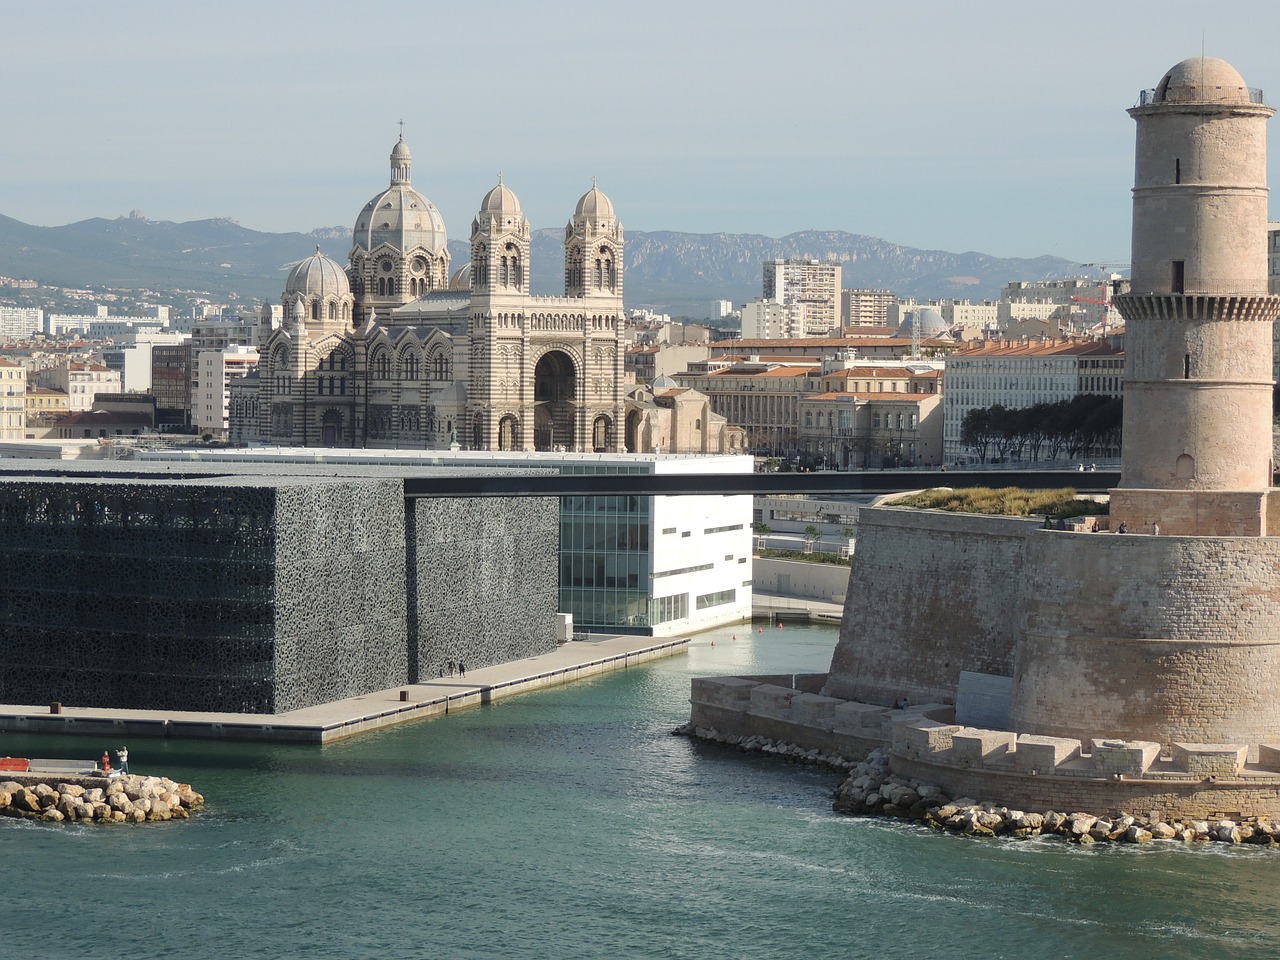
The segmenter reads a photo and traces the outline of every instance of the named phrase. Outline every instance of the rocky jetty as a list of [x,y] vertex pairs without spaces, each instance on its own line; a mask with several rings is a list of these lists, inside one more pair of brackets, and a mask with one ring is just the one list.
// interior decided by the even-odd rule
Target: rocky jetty
[[177,783],[167,778],[125,775],[107,780],[102,778],[84,778],[87,782],[46,781],[24,778],[25,782],[10,781],[0,782],[0,815],[55,822],[140,823],[186,818],[204,804],[204,798],[187,784]]
[[1024,838],[1051,834],[1082,845],[1097,843],[1144,843],[1161,840],[1280,846],[1280,824],[1258,819],[1169,820],[1125,814],[1101,816],[1083,812],[1027,811],[966,797],[949,798],[940,787],[891,773],[888,748],[875,749],[861,762],[757,736],[743,737],[724,735],[713,729],[686,724],[672,732],[730,746],[743,751],[774,755],[789,761],[821,766],[848,774],[835,792],[834,809],[844,814],[894,817],[919,822],[931,828],[970,836]]

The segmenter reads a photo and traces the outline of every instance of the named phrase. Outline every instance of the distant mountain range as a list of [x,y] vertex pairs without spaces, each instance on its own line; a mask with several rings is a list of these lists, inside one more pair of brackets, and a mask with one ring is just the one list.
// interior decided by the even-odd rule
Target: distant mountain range
[[[289,266],[319,249],[345,264],[352,240],[347,227],[320,228],[310,233],[259,233],[226,218],[178,223],[153,221],[135,215],[113,220],[93,219],[58,227],[37,227],[0,215],[0,275],[36,280],[43,285],[152,291],[158,301],[179,304],[188,297],[203,296],[215,302],[278,301]],[[626,233],[626,305],[695,318],[708,316],[713,302],[724,298],[738,305],[761,294],[762,260],[780,258],[834,259],[843,265],[843,286],[881,288],[922,299],[935,297],[994,298],[1008,281],[1047,279],[1088,273],[1069,260],[1047,256],[1025,259],[918,249],[840,231],[803,231],[778,239],[755,235],[630,231]],[[563,290],[563,230],[543,228],[533,233],[531,280],[534,294],[556,294]],[[455,269],[469,259],[468,243],[455,240],[448,245]]]

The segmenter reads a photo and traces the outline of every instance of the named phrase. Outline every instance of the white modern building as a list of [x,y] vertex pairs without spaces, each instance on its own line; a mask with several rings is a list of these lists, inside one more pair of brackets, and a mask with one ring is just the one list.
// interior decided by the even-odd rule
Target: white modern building
[[[710,491],[704,494],[669,496],[565,496],[561,498],[560,573],[560,610],[572,614],[576,631],[672,636],[750,619],[752,608],[752,496],[726,496]],[[257,447],[245,449],[140,452],[139,457],[150,460],[196,459],[259,462],[464,467],[478,471],[542,467],[567,475],[691,475],[752,473],[754,460],[747,456],[565,453]]]
[[764,261],[762,299],[782,303],[791,332],[787,336],[834,336],[841,331],[841,289],[842,267],[834,262],[791,258],[793,259]]
[[44,325],[44,311],[39,308],[27,308],[11,306],[0,306],[0,337],[19,339],[30,337],[34,333],[42,332]]
[[191,403],[192,421],[198,434],[221,439],[227,437],[229,424],[229,393],[232,380],[246,376],[257,367],[259,356],[256,348],[233,344],[218,350],[202,350],[196,354],[193,395]]

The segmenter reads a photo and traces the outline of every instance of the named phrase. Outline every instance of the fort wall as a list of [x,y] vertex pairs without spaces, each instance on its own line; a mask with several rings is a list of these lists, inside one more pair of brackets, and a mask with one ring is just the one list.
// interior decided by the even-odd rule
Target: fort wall
[[895,508],[863,508],[859,514],[857,547],[851,568],[841,635],[824,694],[887,706],[906,696],[910,703],[953,702],[961,671],[1011,676],[1019,619],[1026,538],[1041,525],[1036,521]]

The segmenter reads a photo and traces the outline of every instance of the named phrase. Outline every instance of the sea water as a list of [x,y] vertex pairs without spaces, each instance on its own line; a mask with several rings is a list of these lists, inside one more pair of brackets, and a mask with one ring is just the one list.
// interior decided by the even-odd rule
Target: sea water
[[[1055,839],[975,841],[893,821],[841,817],[830,810],[837,776],[670,735],[687,717],[691,676],[826,670],[836,639],[834,626],[736,626],[697,636],[686,655],[321,747],[133,740],[130,767],[191,782],[209,801],[191,821],[130,826],[50,825],[0,817],[0,955],[7,957],[418,958],[1025,958],[1280,957],[1279,855],[1254,847],[1157,845],[1077,848]],[[0,754],[90,757],[119,745],[82,738],[0,737]]]

